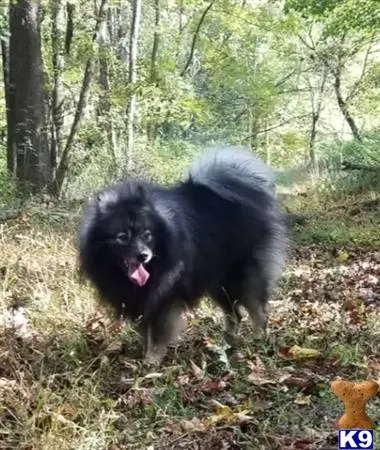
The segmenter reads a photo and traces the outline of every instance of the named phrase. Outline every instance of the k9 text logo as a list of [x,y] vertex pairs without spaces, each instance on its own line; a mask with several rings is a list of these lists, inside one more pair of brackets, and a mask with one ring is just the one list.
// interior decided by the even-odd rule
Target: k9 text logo
[[374,450],[374,430],[367,430],[340,429],[338,432],[338,446],[339,450],[365,449],[370,450]]

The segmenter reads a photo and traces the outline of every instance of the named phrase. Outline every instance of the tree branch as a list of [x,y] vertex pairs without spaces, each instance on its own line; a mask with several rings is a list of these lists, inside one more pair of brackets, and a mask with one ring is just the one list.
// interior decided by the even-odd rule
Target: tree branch
[[363,62],[361,73],[359,79],[355,82],[353,87],[351,91],[352,92],[348,94],[346,98],[346,102],[349,102],[356,94],[359,89],[365,75],[369,57],[370,53],[373,43],[375,35],[375,33],[373,33],[369,44],[367,48]]
[[354,137],[357,141],[361,143],[363,141],[358,128],[354,120],[349,111],[348,106],[342,95],[341,88],[341,82],[340,75],[341,77],[340,69],[337,69],[334,73],[334,88],[337,100],[338,105],[351,130]]
[[205,9],[202,14],[193,37],[192,43],[189,56],[183,69],[180,75],[182,77],[185,75],[192,61],[198,36],[202,25],[204,21],[207,14],[215,2],[215,0],[212,0],[208,6]]
[[280,127],[295,120],[297,120],[305,118],[309,116],[309,114],[304,114],[302,115],[293,117],[289,119],[287,119],[279,123],[261,130],[259,130],[254,133],[247,136],[243,137],[243,141],[247,140],[251,138],[255,138],[258,135],[272,130]]

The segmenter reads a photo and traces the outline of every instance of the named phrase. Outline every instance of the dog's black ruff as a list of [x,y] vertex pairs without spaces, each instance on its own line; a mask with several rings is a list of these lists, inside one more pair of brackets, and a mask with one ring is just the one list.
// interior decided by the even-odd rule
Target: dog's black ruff
[[[229,198],[220,195],[204,184],[199,184],[190,177],[187,181],[167,188],[134,181],[124,183],[110,188],[116,195],[117,200],[107,211],[100,213],[95,202],[90,206],[82,222],[80,237],[80,259],[83,270],[92,281],[104,299],[113,305],[117,313],[134,320],[142,316],[147,322],[161,310],[174,302],[184,302],[192,308],[201,296],[209,294],[226,311],[229,307],[225,302],[239,300],[247,286],[246,281],[253,271],[258,280],[254,287],[264,291],[253,293],[266,303],[272,280],[272,267],[266,267],[268,258],[277,258],[271,252],[274,245],[283,238],[283,219],[270,188],[258,185],[249,185],[244,181],[228,180],[233,195]],[[154,257],[147,268],[151,276],[144,287],[137,286],[128,279],[124,270],[106,245],[107,234],[110,222],[119,220],[131,205],[150,205],[149,219],[155,239]],[[228,298],[220,293],[228,291]],[[226,175],[221,173],[221,183]]]

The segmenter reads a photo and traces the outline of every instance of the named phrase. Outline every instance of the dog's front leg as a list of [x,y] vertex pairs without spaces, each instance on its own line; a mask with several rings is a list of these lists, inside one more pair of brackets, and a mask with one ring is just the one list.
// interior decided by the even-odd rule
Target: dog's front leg
[[174,341],[183,327],[184,323],[182,315],[184,310],[184,305],[180,302],[174,304],[164,305],[155,314],[150,316],[146,321],[144,325],[144,359],[147,364],[157,366],[161,363],[167,352],[168,345]]

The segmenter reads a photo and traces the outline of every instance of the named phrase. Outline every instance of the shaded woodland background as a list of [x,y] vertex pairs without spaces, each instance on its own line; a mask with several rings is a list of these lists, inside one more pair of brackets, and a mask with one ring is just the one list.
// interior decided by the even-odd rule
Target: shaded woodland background
[[[330,391],[330,382],[338,376],[349,380],[380,379],[380,6],[379,0],[92,0],[13,0],[0,6],[1,79],[0,102],[0,449],[35,450],[179,450],[292,450],[337,449],[336,421],[343,412],[343,405]],[[240,144],[250,148],[277,171],[277,196],[296,221],[291,223],[288,260],[278,290],[270,301],[269,338],[257,341],[248,321],[242,324],[243,342],[238,352],[232,352],[223,339],[223,322],[220,313],[203,298],[199,309],[187,316],[188,327],[157,372],[151,373],[141,363],[141,339],[132,327],[113,318],[99,302],[91,286],[78,277],[76,232],[84,201],[94,190],[133,174],[168,184],[180,177],[193,157],[210,145]],[[375,442],[380,442],[380,396],[368,405],[368,413],[376,423]]]
[[113,1],[82,2],[54,0],[48,1],[17,1],[2,7],[0,27],[3,79],[0,124],[2,132],[0,164],[2,191],[11,192],[15,187],[27,193],[47,192],[54,196],[80,197],[88,191],[103,184],[135,172],[164,181],[180,174],[183,167],[197,151],[207,145],[236,143],[248,146],[273,166],[282,170],[286,179],[295,173],[318,173],[327,183],[345,179],[367,178],[379,171],[379,118],[380,72],[379,57],[380,15],[378,3],[374,0],[364,2],[344,1],[228,1],[216,0],[208,2],[191,0]]

